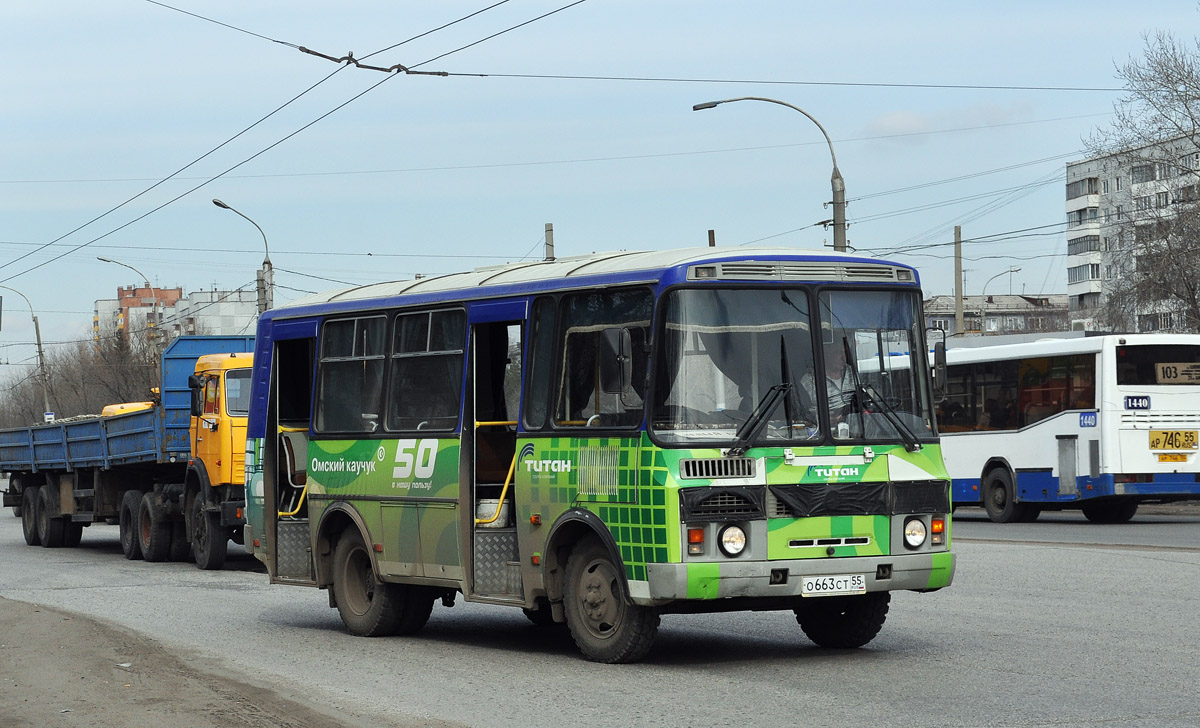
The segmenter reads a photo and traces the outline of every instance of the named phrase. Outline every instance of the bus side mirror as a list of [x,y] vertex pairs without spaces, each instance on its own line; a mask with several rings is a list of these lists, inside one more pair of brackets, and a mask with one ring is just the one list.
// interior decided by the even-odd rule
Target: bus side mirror
[[946,346],[944,341],[935,343],[934,348],[934,392],[935,396],[939,401],[945,397],[947,370],[947,363]]
[[188,376],[188,385],[190,392],[190,415],[197,418],[203,414],[203,403],[201,398],[201,394],[203,389],[203,379],[195,374]]

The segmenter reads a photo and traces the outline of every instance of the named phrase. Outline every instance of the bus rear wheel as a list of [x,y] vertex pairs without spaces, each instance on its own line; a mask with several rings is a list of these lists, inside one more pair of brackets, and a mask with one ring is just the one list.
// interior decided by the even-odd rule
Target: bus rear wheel
[[991,521],[998,523],[1010,523],[1022,521],[1026,516],[1028,509],[1027,505],[1016,502],[1016,495],[1011,476],[1003,469],[994,469],[988,473],[984,480],[983,504]]
[[1082,504],[1081,508],[1084,515],[1090,522],[1112,524],[1129,522],[1136,513],[1139,505],[1135,499],[1121,499]]
[[396,585],[381,581],[376,577],[369,552],[360,534],[352,527],[343,533],[338,540],[333,559],[333,587],[337,610],[348,630],[355,635],[371,637],[393,634],[401,625],[403,593]]
[[819,646],[827,648],[858,648],[870,642],[880,631],[886,619],[890,601],[890,592],[872,592],[862,595],[821,597],[804,599],[794,611],[798,623],[807,637]]
[[588,660],[606,663],[624,663],[637,661],[646,655],[654,641],[659,623],[658,610],[632,604],[627,596],[621,573],[604,546],[597,539],[589,538],[575,545],[567,562],[564,607],[567,625],[577,646]]

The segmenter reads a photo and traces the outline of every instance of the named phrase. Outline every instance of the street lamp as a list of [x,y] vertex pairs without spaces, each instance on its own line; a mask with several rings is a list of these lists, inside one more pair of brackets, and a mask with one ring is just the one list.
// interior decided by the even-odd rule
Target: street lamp
[[720,104],[746,100],[769,102],[790,108],[804,115],[816,125],[825,137],[830,150],[833,166],[831,180],[833,199],[833,213],[834,251],[843,251],[847,250],[846,239],[846,224],[845,211],[846,205],[844,180],[838,168],[836,157],[831,139],[825,129],[812,115],[800,108],[789,103],[765,97],[740,97],[722,100],[706,102],[692,106],[694,111],[704,110],[713,108]]
[[38,319],[28,298],[22,293],[11,287],[0,285],[0,288],[11,291],[15,293],[24,299],[30,310],[32,322],[34,327],[39,365],[40,375],[43,393],[44,415],[47,419],[51,416],[48,393],[48,379],[40,330]]
[[212,201],[215,206],[235,213],[255,226],[263,237],[265,255],[262,270],[257,273],[256,277],[258,296],[258,310],[260,314],[271,308],[273,304],[273,270],[269,255],[269,249],[266,235],[262,228],[255,221],[219,199],[214,198]]
[[[136,273],[143,278],[147,289],[152,299],[151,308],[151,318],[157,318],[158,310],[158,296],[154,295],[154,290],[147,276],[139,270],[131,265],[117,260],[99,256],[97,256],[97,260],[122,266],[128,268]],[[157,328],[158,322],[151,324],[147,323],[147,338],[157,345],[159,337],[159,333]]]
[[1021,271],[1021,267],[1010,267],[1009,269],[993,276],[985,282],[981,291],[980,313],[981,315],[981,335],[987,335],[986,324],[986,288],[991,281],[1004,275]]

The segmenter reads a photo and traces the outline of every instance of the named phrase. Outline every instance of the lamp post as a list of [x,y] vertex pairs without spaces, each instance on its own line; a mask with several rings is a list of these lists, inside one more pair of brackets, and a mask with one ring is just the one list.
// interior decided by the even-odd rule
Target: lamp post
[[48,392],[48,379],[40,330],[38,319],[28,298],[22,293],[11,287],[0,285],[0,288],[14,292],[25,301],[30,310],[32,322],[34,327],[43,397],[44,415],[48,421],[51,414]]
[[[97,260],[122,266],[130,269],[142,277],[152,299],[151,310],[151,318],[157,318],[158,310],[158,297],[154,295],[154,290],[147,276],[139,270],[131,265],[117,260],[99,256],[97,256]],[[147,338],[151,341],[153,346],[157,347],[159,340],[159,332],[158,323],[156,320],[153,325],[147,323]]]
[[828,143],[833,165],[831,180],[832,190],[834,246],[834,251],[843,251],[847,250],[846,239],[846,224],[845,211],[846,205],[844,180],[838,168],[836,157],[831,139],[825,129],[812,115],[795,105],[774,99],[762,97],[740,97],[723,100],[705,102],[693,106],[693,111],[711,109],[721,104],[747,100],[760,101],[781,105],[792,109],[802,114],[814,123],[820,130]]
[[993,276],[985,282],[981,291],[980,314],[981,312],[981,335],[987,336],[986,323],[986,288],[990,282],[1004,275],[1018,272],[1022,269],[1018,267],[1010,267],[1009,269]]
[[258,305],[258,310],[260,314],[273,307],[273,270],[269,255],[269,249],[266,235],[262,228],[253,220],[244,214],[215,197],[212,201],[215,206],[235,213],[255,226],[263,237],[265,255],[262,270],[258,272],[256,276]]

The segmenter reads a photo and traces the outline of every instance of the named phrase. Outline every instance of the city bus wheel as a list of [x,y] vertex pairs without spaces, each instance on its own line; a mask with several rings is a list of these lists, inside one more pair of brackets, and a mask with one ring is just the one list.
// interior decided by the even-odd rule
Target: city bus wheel
[[1138,509],[1138,501],[1131,499],[1122,499],[1114,501],[1085,503],[1081,506],[1084,516],[1091,522],[1112,524],[1125,523],[1132,519]]
[[634,662],[644,657],[653,644],[659,623],[658,610],[632,604],[628,599],[618,566],[614,564],[607,549],[597,539],[586,539],[575,546],[567,562],[564,606],[567,624],[577,646],[588,660],[606,663]]
[[858,648],[870,642],[878,633],[885,622],[890,600],[890,592],[872,592],[862,595],[804,598],[794,612],[798,623],[807,637],[822,648]]
[[139,544],[145,560],[151,562],[157,562],[166,561],[170,554],[171,525],[154,502],[154,493],[147,493],[140,500],[138,510],[137,532],[139,539]]
[[38,502],[36,518],[38,535],[41,545],[47,548],[57,548],[63,545],[64,526],[61,517],[51,517],[50,490],[45,487],[40,487],[38,495]]
[[193,531],[192,546],[195,561],[198,567],[204,570],[214,570],[222,568],[226,560],[228,540],[226,532],[219,524],[219,514],[206,511],[203,498],[199,493],[194,499],[192,506],[192,521]]
[[137,532],[137,515],[142,495],[140,491],[131,490],[124,492],[119,511],[119,535],[123,553],[128,560],[138,560],[142,558],[141,547]]
[[[402,616],[402,598],[396,586],[377,579],[372,565],[370,553],[356,529],[351,526],[338,540],[333,559],[333,587],[337,609],[347,629],[353,634],[370,637],[392,634],[400,627]],[[428,604],[432,608],[432,598]]]
[[551,626],[555,624],[551,607],[548,600],[544,597],[537,597],[534,608],[523,608],[522,612],[531,623],[537,626],[542,627]]
[[1000,468],[992,470],[986,477],[985,481],[983,499],[985,509],[991,521],[998,523],[1006,523],[1019,522],[1023,517],[1027,509],[1025,505],[1016,502],[1015,491],[1011,478],[1006,470]]
[[26,545],[35,546],[40,544],[36,523],[36,516],[37,498],[40,488],[26,486],[22,492],[22,530]]
[[399,599],[401,604],[400,611],[400,617],[393,633],[399,635],[405,635],[414,634],[424,627],[431,615],[435,597],[433,591],[427,587],[389,584],[392,591],[393,600]]

